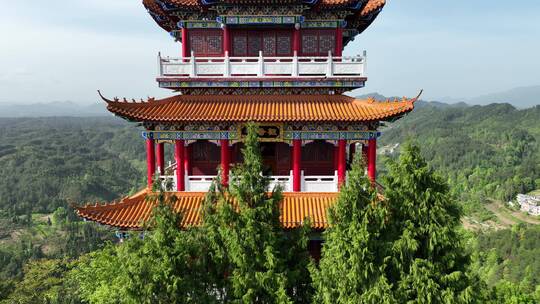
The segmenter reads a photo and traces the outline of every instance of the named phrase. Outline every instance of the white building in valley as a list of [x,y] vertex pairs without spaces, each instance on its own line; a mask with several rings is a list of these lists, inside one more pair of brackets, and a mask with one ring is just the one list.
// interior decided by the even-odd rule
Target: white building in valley
[[527,212],[528,214],[536,216],[540,216],[540,197],[522,194],[518,194],[517,197],[517,201],[520,206],[521,211]]

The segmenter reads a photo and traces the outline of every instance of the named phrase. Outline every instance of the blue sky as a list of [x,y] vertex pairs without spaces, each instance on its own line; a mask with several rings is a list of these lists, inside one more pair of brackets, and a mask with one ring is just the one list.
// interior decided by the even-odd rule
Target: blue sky
[[[386,95],[415,95],[420,88],[425,89],[425,99],[438,99],[444,97],[467,98],[517,87],[540,84],[540,0],[507,1],[496,0],[388,0],[388,4],[374,24],[346,48],[345,54],[351,55],[361,53],[364,49],[368,51],[368,86],[356,93],[379,92]],[[161,30],[148,15],[139,0],[51,0],[45,1],[20,0],[3,2],[0,18],[0,102],[32,103],[68,100],[87,104],[98,102],[95,90],[100,89],[107,95],[139,98],[148,96],[165,97],[172,93],[157,88],[155,77],[157,70],[156,58],[158,51],[170,56],[178,55],[180,48],[165,31]]]

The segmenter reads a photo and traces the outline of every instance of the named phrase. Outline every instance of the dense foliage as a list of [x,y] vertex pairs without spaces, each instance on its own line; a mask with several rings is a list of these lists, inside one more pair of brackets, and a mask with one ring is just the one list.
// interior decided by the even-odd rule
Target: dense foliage
[[406,144],[397,162],[389,161],[388,167],[389,171],[383,180],[385,190],[384,194],[390,208],[389,229],[385,234],[392,239],[389,278],[395,279],[394,288],[398,302],[431,303],[463,303],[480,302],[477,283],[468,275],[470,259],[465,249],[464,238],[458,231],[461,215],[461,210],[450,194],[447,183],[435,173],[421,156],[419,147]]
[[473,213],[478,206],[486,197],[507,201],[514,198],[516,193],[526,193],[540,187],[540,106],[522,110],[518,110],[507,104],[493,104],[486,106],[419,106],[413,113],[393,124],[385,131],[380,145],[391,145],[404,142],[408,139],[414,139],[422,149],[423,156],[448,179],[452,192],[458,195],[465,203],[466,213]]
[[[147,235],[143,241],[136,233],[123,245],[104,245],[115,236],[112,230],[78,220],[69,204],[112,200],[136,190],[144,183],[144,145],[136,127],[114,118],[36,118],[32,119],[0,119],[0,268],[0,300],[5,299],[5,303],[78,303],[103,302],[105,295],[110,295],[110,301],[155,295],[181,294],[190,289],[221,291],[229,288],[230,301],[237,300],[232,282],[216,274],[233,273],[238,266],[237,293],[251,289],[263,292],[270,281],[286,293],[271,295],[272,299],[288,299],[302,303],[311,293],[305,248],[305,231],[298,231],[298,235],[276,235],[271,224],[264,226],[272,231],[259,238],[242,239],[240,248],[234,248],[234,241],[247,235],[240,230],[223,231],[231,214],[213,206],[215,232],[213,241],[203,238],[209,233],[183,232],[171,228],[178,219],[163,208],[162,224],[154,223],[163,232]],[[519,111],[508,105],[491,105],[482,107],[421,107],[386,130],[380,146],[404,142],[406,138],[413,138],[422,148],[422,156],[449,182],[451,194],[462,201],[466,216],[478,212],[486,198],[509,199],[516,193],[540,188],[540,107]],[[540,303],[539,275],[540,255],[538,251],[539,227],[518,226],[499,231],[470,233],[462,258],[471,255],[473,274],[444,263],[459,256],[448,256],[437,268],[459,271],[458,277],[476,287],[475,274],[487,285],[482,296],[493,303]],[[381,226],[353,226],[368,234],[348,233],[357,244],[367,244],[371,250],[388,250],[381,235],[401,235],[408,240],[399,252],[417,256],[411,244],[422,244],[422,231],[431,231],[419,217],[427,216],[419,209],[412,213],[401,213],[402,226],[392,228],[381,216],[413,210],[406,203],[401,211],[382,205],[375,207],[370,203],[373,194],[366,188],[346,190],[348,199],[356,197],[356,219],[378,222]],[[397,264],[365,253],[364,261],[385,267],[371,270],[369,278],[381,287],[378,291],[396,297],[396,282],[418,272],[403,272],[389,280],[384,275]],[[259,231],[264,227],[252,226],[250,216],[267,218],[276,211],[270,207],[235,218],[243,227]],[[249,271],[254,264],[231,262],[256,251],[261,262],[269,264],[255,271]],[[255,197],[250,189],[237,192],[265,205],[279,197],[279,190],[269,197]],[[454,240],[456,248],[463,248],[459,236],[447,232],[435,241]],[[412,199],[406,190],[395,194],[398,201],[419,201],[422,197]],[[336,272],[332,274],[339,282],[347,268],[328,263]],[[392,167],[379,164],[381,177],[391,175]],[[198,256],[197,265],[183,263],[186,256]],[[198,280],[209,284],[196,286],[176,277]],[[349,177],[358,185],[366,184],[363,175]],[[450,207],[450,223],[455,227],[456,214]],[[155,271],[170,274],[166,276],[148,276]],[[274,248],[277,243],[280,250],[260,250],[261,246]],[[397,259],[401,265],[411,265],[411,260]],[[314,274],[315,290],[320,279]],[[219,241],[226,249],[216,250]],[[251,181],[265,182],[253,175]],[[328,244],[341,242],[327,238]],[[290,270],[283,274],[283,264]],[[451,276],[445,282],[457,281]],[[411,292],[404,289],[400,296]],[[93,280],[83,284],[86,277]],[[408,222],[403,219],[417,218]]]
[[383,233],[387,226],[388,206],[384,203],[379,202],[376,192],[365,175],[361,160],[357,157],[354,162],[346,184],[342,189],[336,205],[329,210],[328,215],[331,227],[324,232],[325,242],[322,249],[322,256],[318,267],[312,267],[313,283],[316,290],[314,303],[395,303],[396,299],[390,293],[391,286],[384,274],[388,263],[389,237]]
[[282,197],[280,188],[269,189],[269,180],[261,174],[263,167],[258,141],[257,126],[251,123],[247,128],[248,132],[243,149],[243,163],[232,170],[230,187],[221,187],[219,178],[207,195],[205,206],[203,231],[209,242],[216,269],[223,271],[217,277],[226,277],[219,287],[224,291],[222,295],[224,302],[243,303],[308,303],[310,296],[310,281],[307,269],[308,260],[307,245],[307,227],[298,231],[283,231],[280,222],[279,202]]
[[[269,181],[260,174],[262,167],[255,126],[250,126],[244,150],[244,163],[233,171],[231,187],[222,187],[218,178],[213,189],[218,192],[210,192],[205,203],[204,226],[178,230],[181,216],[171,210],[176,198],[159,193],[155,199],[159,202],[143,234],[134,233],[122,245],[109,244],[106,248],[92,252],[71,264],[71,269],[64,268],[64,285],[54,280],[36,293],[47,294],[47,301],[58,303],[61,294],[67,294],[64,298],[74,302],[95,303],[298,303],[309,303],[310,297],[306,230],[287,233],[280,228],[278,202],[281,198],[279,188],[267,195]],[[34,264],[41,266],[31,268],[42,276],[49,274],[56,278],[57,261]],[[16,289],[9,299],[26,296],[26,291]],[[24,285],[37,284],[34,280],[25,276]],[[55,268],[42,272],[42,267],[50,264]]]
[[477,261],[478,272],[482,274],[486,282],[490,285],[495,285],[502,280],[518,284],[524,291],[531,292],[540,287],[540,278],[538,275],[540,272],[540,226],[531,226],[519,225],[509,229],[495,231],[479,235],[476,243]]
[[144,176],[141,172],[143,168],[144,146],[136,128],[116,119],[106,118],[44,118],[12,119],[2,118],[0,122],[0,177],[0,194],[0,210],[11,216],[28,215],[34,212],[52,212],[58,207],[68,207],[69,203],[81,203],[113,200],[142,185]]
[[204,237],[197,228],[185,230],[178,229],[181,219],[181,215],[174,213],[171,206],[175,202],[174,197],[167,197],[161,192],[157,198],[158,204],[154,209],[152,218],[147,225],[147,230],[143,233],[133,233],[123,244],[117,245],[110,244],[103,250],[96,251],[80,259],[77,266],[68,276],[68,283],[75,289],[77,297],[88,303],[210,303],[215,302],[214,287],[212,278],[209,274],[206,256],[207,249]]
[[334,303],[468,303],[481,301],[479,284],[469,277],[469,258],[464,248],[463,236],[457,233],[461,214],[457,203],[452,200],[446,184],[428,166],[420,156],[418,147],[406,146],[397,162],[390,162],[388,174],[384,180],[386,199],[382,202],[366,177],[358,159],[353,168],[336,204],[329,213],[332,226],[324,232],[325,242],[319,269],[315,269],[314,282],[317,290],[315,302]]

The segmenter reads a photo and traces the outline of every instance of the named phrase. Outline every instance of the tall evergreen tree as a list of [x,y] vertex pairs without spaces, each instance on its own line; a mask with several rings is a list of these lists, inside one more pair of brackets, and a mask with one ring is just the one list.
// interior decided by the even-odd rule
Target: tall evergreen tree
[[322,255],[318,268],[312,266],[312,273],[315,292],[314,303],[396,303],[390,290],[392,286],[384,274],[387,262],[388,244],[388,236],[384,234],[387,223],[388,211],[387,204],[379,199],[375,190],[365,175],[361,158],[356,157],[346,183],[342,188],[338,199],[335,205],[328,210],[328,218],[330,226],[323,234],[325,241],[322,250]]
[[307,252],[307,235],[306,230],[290,233],[284,232],[279,220],[280,215],[279,204],[282,198],[281,189],[277,188],[269,192],[269,180],[262,175],[263,167],[257,136],[258,126],[250,123],[247,127],[247,135],[243,149],[244,163],[232,169],[230,187],[222,187],[219,179],[215,182],[206,199],[203,216],[204,222],[204,231],[210,243],[212,260],[216,262],[216,269],[222,271],[223,277],[217,284],[223,292],[221,296],[224,302],[247,303],[303,303],[309,301],[309,274],[307,270],[308,259]]
[[172,209],[175,197],[160,192],[154,198],[158,204],[154,209],[151,220],[147,224],[143,240],[138,233],[134,233],[123,244],[107,246],[104,250],[98,251],[82,258],[78,268],[71,275],[70,281],[76,286],[80,293],[81,298],[90,303],[210,303],[217,302],[213,281],[207,270],[206,250],[204,237],[197,228],[183,230],[179,229],[181,215],[175,213]]
[[487,294],[480,292],[482,285],[477,278],[468,271],[470,261],[461,236],[457,229],[460,222],[461,211],[449,194],[447,184],[432,171],[421,157],[417,146],[405,145],[399,161],[388,163],[389,173],[384,179],[386,188],[382,197],[378,198],[375,191],[366,178],[358,160],[354,164],[346,184],[342,189],[336,205],[329,210],[330,228],[324,233],[325,241],[322,258],[318,269],[313,270],[313,279],[316,292],[315,301],[327,303],[466,303],[487,301]]
[[430,168],[422,157],[417,146],[406,144],[402,150],[398,161],[389,161],[387,165],[389,170],[388,175],[384,178],[385,190],[384,195],[389,205],[391,215],[387,232],[392,238],[391,266],[387,268],[388,277],[393,285],[395,297],[399,302],[418,303],[448,303],[471,302],[475,299],[475,281],[468,274],[470,259],[461,236],[457,230],[460,223],[461,210],[449,193],[448,185]]

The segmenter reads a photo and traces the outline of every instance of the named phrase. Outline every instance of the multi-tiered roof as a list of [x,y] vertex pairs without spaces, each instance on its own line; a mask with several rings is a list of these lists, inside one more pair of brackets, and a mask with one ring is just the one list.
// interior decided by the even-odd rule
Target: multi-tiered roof
[[[328,225],[326,210],[336,199],[339,188],[346,178],[346,172],[358,146],[366,160],[368,176],[376,183],[376,143],[380,122],[396,120],[413,110],[416,98],[380,102],[372,98],[360,100],[341,94],[352,89],[363,87],[366,81],[366,54],[349,57],[342,56],[343,47],[372,23],[385,5],[384,0],[142,0],[154,20],[178,41],[183,42],[179,58],[158,56],[159,71],[157,79],[160,87],[174,90],[178,95],[159,100],[153,98],[139,102],[101,96],[110,112],[129,121],[140,123],[146,129],[142,134],[147,146],[148,188],[134,195],[109,204],[98,204],[77,208],[78,214],[83,218],[123,229],[140,229],[156,203],[150,194],[155,173],[167,195],[177,197],[174,209],[183,214],[182,227],[198,225],[200,221],[200,209],[205,193],[217,173],[216,167],[221,166],[222,182],[227,184],[229,164],[242,162],[240,153],[245,123],[253,121],[260,124],[259,137],[262,143],[263,160],[271,186],[281,185],[285,191],[280,205],[282,226],[287,229],[299,227],[308,216],[314,229],[325,229]],[[174,144],[175,156],[170,165],[165,164],[164,144]]]

